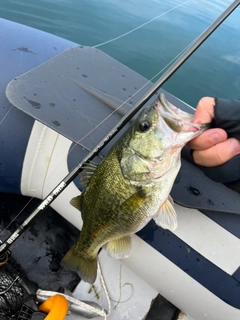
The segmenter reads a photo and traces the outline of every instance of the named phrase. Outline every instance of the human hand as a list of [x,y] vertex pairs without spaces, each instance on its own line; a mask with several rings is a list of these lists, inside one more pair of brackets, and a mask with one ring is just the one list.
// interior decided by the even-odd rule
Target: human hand
[[[192,155],[195,163],[203,166],[210,167],[221,165],[240,153],[240,141],[234,138],[228,138],[226,131],[220,128],[213,128],[205,131],[199,136],[188,143],[188,147],[192,149],[193,153]],[[194,115],[195,123],[201,124],[204,123],[210,123],[214,117],[214,109],[215,103],[214,98],[208,97],[203,97],[198,103],[195,114]]]

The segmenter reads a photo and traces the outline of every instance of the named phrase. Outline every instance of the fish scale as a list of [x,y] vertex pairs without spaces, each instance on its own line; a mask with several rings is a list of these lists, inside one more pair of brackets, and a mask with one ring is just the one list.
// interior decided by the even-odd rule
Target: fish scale
[[83,222],[83,227],[77,242],[67,253],[61,262],[64,267],[78,272],[83,281],[94,283],[97,273],[97,256],[100,249],[105,245],[109,255],[117,259],[129,257],[132,249],[131,235],[140,230],[153,218],[159,226],[172,230],[177,227],[177,216],[172,204],[172,200],[169,195],[173,184],[180,167],[180,153],[183,146],[191,139],[197,136],[206,129],[205,125],[194,124],[193,116],[176,108],[166,101],[164,96],[159,96],[155,103],[143,110],[131,126],[113,146],[103,161],[98,165],[90,164],[85,166],[84,182],[87,186],[80,196],[72,199],[71,204],[81,211]]

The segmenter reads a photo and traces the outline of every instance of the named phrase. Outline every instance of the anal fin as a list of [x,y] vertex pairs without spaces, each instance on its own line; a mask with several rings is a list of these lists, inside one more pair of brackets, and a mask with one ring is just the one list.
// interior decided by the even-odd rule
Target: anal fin
[[130,256],[132,249],[132,236],[130,235],[126,235],[128,236],[123,236],[116,239],[112,240],[107,243],[107,247],[106,247],[108,255],[113,258],[118,259],[126,258],[129,256]]

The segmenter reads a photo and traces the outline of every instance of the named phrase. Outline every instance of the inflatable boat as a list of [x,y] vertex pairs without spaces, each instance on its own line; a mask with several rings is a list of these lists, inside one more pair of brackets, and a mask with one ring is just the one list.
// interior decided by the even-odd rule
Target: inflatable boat
[[[204,171],[193,163],[190,152],[185,148],[182,154],[182,166],[171,193],[179,221],[178,229],[173,232],[160,228],[152,221],[133,238],[133,251],[130,257],[121,261],[111,259],[103,249],[99,255],[102,273],[93,286],[80,280],[77,275],[60,267],[61,258],[76,240],[82,227],[81,214],[69,204],[71,199],[80,194],[79,178],[75,179],[51,204],[51,208],[42,214],[10,249],[12,258],[16,260],[26,277],[35,284],[36,294],[33,299],[47,300],[47,292],[58,292],[77,301],[86,301],[102,310],[109,308],[101,283],[101,277],[105,282],[112,310],[108,319],[223,320],[240,319],[240,313],[240,199],[239,194],[223,184],[210,179]],[[5,240],[40,202],[36,199],[44,199],[74,167],[139,99],[153,85],[144,78],[98,49],[83,46],[26,26],[0,19],[1,32],[0,61],[0,168],[1,241]],[[21,313],[17,313],[16,319],[36,319],[36,310],[25,301]],[[72,308],[65,319],[102,318],[98,314],[88,314]],[[190,113],[195,112],[191,107],[165,91],[168,102]],[[7,288],[2,286],[5,271],[0,266],[0,305],[5,303],[1,300],[1,294],[14,286],[15,280]],[[120,133],[95,158],[100,162]],[[125,106],[110,117],[112,112],[127,99]],[[23,315],[28,305],[33,314]],[[146,104],[153,102],[154,96]]]

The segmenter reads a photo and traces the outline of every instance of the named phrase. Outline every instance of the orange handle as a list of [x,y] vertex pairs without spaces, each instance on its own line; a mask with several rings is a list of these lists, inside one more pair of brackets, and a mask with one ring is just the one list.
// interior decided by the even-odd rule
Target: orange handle
[[45,319],[46,320],[64,320],[68,310],[68,302],[66,298],[64,296],[60,295],[56,295],[49,298],[44,302],[40,305],[39,310],[42,311],[47,312],[48,314]]

